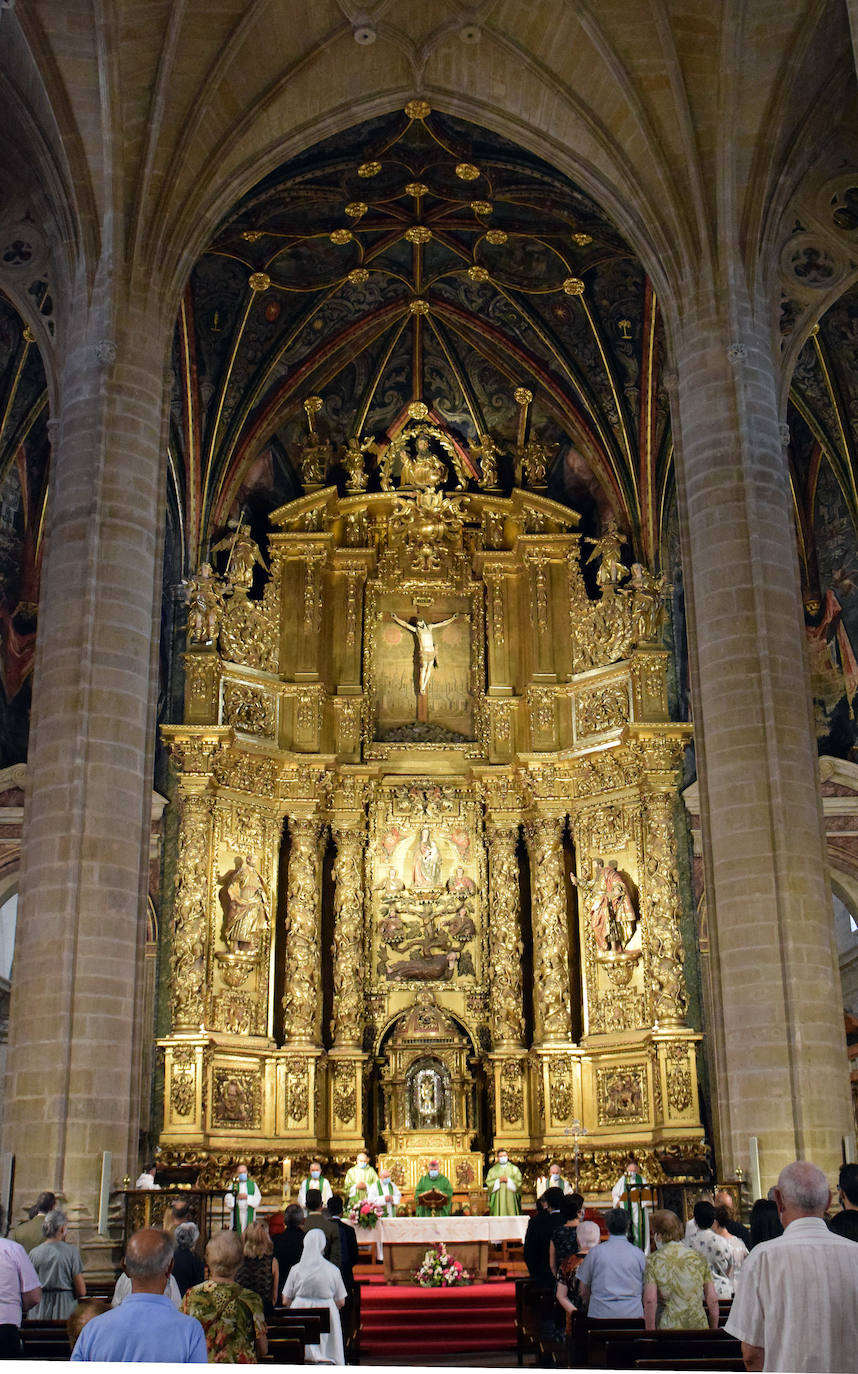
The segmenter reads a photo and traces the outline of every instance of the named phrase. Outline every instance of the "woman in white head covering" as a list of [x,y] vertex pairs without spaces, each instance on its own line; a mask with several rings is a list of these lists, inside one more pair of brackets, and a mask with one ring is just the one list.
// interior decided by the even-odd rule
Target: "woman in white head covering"
[[339,1269],[323,1257],[327,1237],[321,1229],[312,1229],[306,1233],[301,1260],[290,1270],[282,1294],[282,1302],[285,1307],[301,1308],[327,1306],[331,1312],[330,1333],[322,1333],[320,1345],[307,1345],[305,1352],[305,1361],[313,1363],[322,1361],[341,1365],[345,1363],[341,1324],[339,1312],[345,1302],[346,1289]]

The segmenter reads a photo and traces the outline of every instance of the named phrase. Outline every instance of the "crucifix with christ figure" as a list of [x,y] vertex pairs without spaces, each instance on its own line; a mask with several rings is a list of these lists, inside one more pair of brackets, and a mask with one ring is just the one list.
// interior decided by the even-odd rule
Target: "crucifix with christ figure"
[[427,622],[422,616],[418,616],[414,625],[391,613],[392,620],[415,637],[416,665],[416,718],[418,722],[428,722],[428,686],[433,670],[437,665],[437,648],[434,638],[433,632],[449,625],[459,618],[458,613],[437,622]]

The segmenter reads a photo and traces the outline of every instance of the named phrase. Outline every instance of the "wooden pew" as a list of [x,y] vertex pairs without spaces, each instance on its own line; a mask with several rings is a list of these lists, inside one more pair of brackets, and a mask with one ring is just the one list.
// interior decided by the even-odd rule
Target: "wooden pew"
[[51,1361],[68,1361],[71,1353],[66,1329],[65,1321],[39,1321],[23,1322],[21,1330],[21,1341],[24,1359]]
[[530,1279],[515,1281],[517,1352],[517,1363],[522,1366],[524,1354],[532,1354],[537,1357],[543,1353],[543,1346],[551,1343],[548,1334],[549,1327],[556,1321],[556,1301],[552,1290],[547,1290]]
[[744,1374],[745,1368],[744,1362],[740,1356],[736,1358],[724,1357],[699,1357],[637,1360],[635,1367],[638,1370],[713,1371],[725,1371],[723,1372],[737,1371]]
[[617,1334],[617,1338],[606,1342],[604,1349],[604,1367],[611,1369],[635,1369],[639,1360],[669,1361],[688,1359],[697,1361],[713,1359],[741,1360],[741,1346],[738,1341],[719,1332],[704,1330],[697,1331],[657,1331],[627,1335]]
[[327,1306],[314,1307],[291,1308],[274,1307],[274,1325],[278,1324],[283,1321],[303,1320],[311,1315],[319,1318],[321,1333],[330,1333],[331,1312]]
[[269,1331],[268,1340],[268,1353],[259,1363],[284,1364],[304,1364],[305,1356],[305,1340],[296,1334],[292,1335],[274,1334]]

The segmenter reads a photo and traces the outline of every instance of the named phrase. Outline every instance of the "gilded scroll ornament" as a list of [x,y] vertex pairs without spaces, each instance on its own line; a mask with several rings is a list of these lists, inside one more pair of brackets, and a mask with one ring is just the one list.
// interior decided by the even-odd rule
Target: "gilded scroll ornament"
[[491,984],[490,990],[492,1035],[496,1045],[509,1043],[520,1046],[524,1035],[521,957],[523,950],[520,927],[519,877],[516,850],[518,824],[511,828],[490,825],[487,830],[489,849]]
[[283,997],[284,1025],[287,1040],[316,1042],[319,1035],[321,1014],[320,951],[319,947],[320,867],[318,850],[320,825],[316,819],[290,818],[289,823],[292,845],[289,861],[286,903],[286,944],[285,965],[287,972],[286,990]]
[[576,722],[579,735],[587,735],[618,727],[628,719],[629,711],[628,689],[624,683],[612,683],[579,695],[576,702]]
[[671,1113],[678,1115],[688,1110],[693,1101],[693,1092],[687,1047],[682,1044],[675,1044],[668,1047],[666,1057],[667,1096]]
[[673,800],[671,794],[655,793],[648,799],[645,815],[645,880],[642,884],[642,905],[646,893],[647,931],[650,950],[650,975],[653,994],[655,1020],[662,1025],[683,1025],[687,1003],[683,966],[683,946],[680,925],[680,901],[676,871],[676,840],[672,814]]
[[334,1042],[338,1045],[361,1045],[363,1031],[364,991],[363,969],[364,913],[363,854],[365,839],[364,831],[339,827],[333,830],[336,853],[333,874],[335,887],[334,900],[333,973],[334,992],[332,1026]]
[[522,1069],[519,1061],[511,1060],[505,1060],[502,1066],[501,1073],[501,1113],[504,1121],[511,1125],[516,1125],[522,1121],[524,1113],[522,1083]]
[[223,695],[223,719],[225,724],[233,725],[236,729],[248,734],[269,738],[274,737],[276,720],[276,706],[275,699],[264,692],[244,684],[225,681]]
[[232,1126],[258,1129],[261,1124],[261,1076],[258,1071],[221,1068],[216,1068],[213,1073],[213,1124],[217,1126]]
[[573,1115],[573,1093],[570,1069],[568,1064],[561,1060],[552,1058],[549,1062],[549,1100],[551,1116],[554,1122],[563,1122],[571,1119]]
[[567,921],[562,843],[564,819],[540,817],[529,820],[525,828],[531,860],[534,961],[534,1001],[536,1041],[548,1038],[569,1038],[571,1033]]
[[335,1117],[340,1124],[347,1125],[355,1121],[357,1108],[354,1065],[350,1062],[336,1064],[334,1068],[334,1076],[332,1100]]
[[170,1104],[173,1115],[184,1119],[192,1114],[195,1100],[195,1075],[193,1070],[177,1071],[174,1066],[171,1080],[170,1093]]
[[262,600],[249,599],[244,591],[238,592],[227,600],[221,620],[219,641],[222,654],[228,661],[270,672],[277,670],[277,618],[275,598],[276,584],[273,578],[268,584]]
[[172,951],[172,1028],[197,1027],[205,1022],[205,1005],[209,838],[210,834],[211,802],[209,797],[197,794],[180,796],[180,821]]
[[308,1066],[306,1061],[297,1057],[287,1061],[285,1067],[286,1113],[290,1121],[297,1123],[303,1122],[307,1119],[309,1107]]
[[612,989],[608,992],[594,994],[590,997],[588,1022],[590,1031],[596,1033],[611,1033],[641,1028],[646,1025],[646,1009],[644,997],[630,990]]

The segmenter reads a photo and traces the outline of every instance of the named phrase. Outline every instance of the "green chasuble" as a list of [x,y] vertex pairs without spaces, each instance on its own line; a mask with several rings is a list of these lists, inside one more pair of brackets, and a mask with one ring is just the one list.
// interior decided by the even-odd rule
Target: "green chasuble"
[[[374,1168],[369,1165],[361,1167],[355,1164],[347,1171],[343,1185],[347,1200],[347,1205],[351,1206],[357,1201],[364,1201],[368,1199],[372,1185],[378,1182],[378,1176]],[[358,1182],[366,1183],[366,1189],[358,1189]]]
[[438,1215],[447,1216],[451,1215],[452,1205],[453,1188],[449,1179],[440,1172],[438,1177],[433,1179],[427,1174],[423,1175],[418,1182],[415,1191],[415,1198],[419,1198],[420,1195],[433,1189],[447,1195],[448,1202],[437,1213],[433,1213],[430,1209],[417,1205],[416,1213],[418,1217]]
[[[509,1161],[506,1165],[495,1163],[488,1172],[485,1183],[488,1193],[490,1213],[494,1216],[507,1216],[521,1214],[521,1193],[522,1177],[520,1169]],[[494,1184],[504,1175],[510,1183],[514,1184],[514,1189],[503,1183]]]

